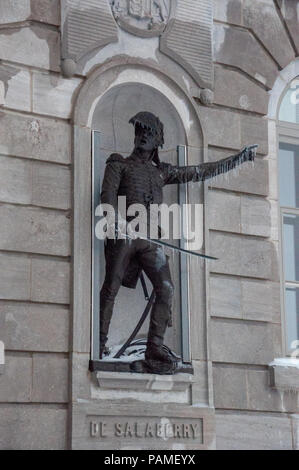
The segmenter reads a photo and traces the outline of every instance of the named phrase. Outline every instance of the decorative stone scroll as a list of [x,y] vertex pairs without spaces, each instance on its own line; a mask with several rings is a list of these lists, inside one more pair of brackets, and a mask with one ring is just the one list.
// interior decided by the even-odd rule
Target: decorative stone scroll
[[161,43],[160,47],[161,51],[171,57],[189,72],[200,87],[205,88],[211,88],[213,85],[213,69],[212,46],[212,35],[213,19],[212,0],[178,0],[175,18],[171,19],[167,28],[161,39]]
[[62,28],[62,70],[66,76],[72,76],[76,70],[76,64],[81,57],[94,49],[103,47],[109,43],[118,41],[118,30],[117,25],[112,15],[108,0],[61,0],[61,6]]

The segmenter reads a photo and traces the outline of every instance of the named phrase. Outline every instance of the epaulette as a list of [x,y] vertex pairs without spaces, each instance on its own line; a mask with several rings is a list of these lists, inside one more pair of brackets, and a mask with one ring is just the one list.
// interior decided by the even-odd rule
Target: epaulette
[[124,163],[125,160],[123,156],[119,154],[115,153],[114,153],[110,155],[106,162],[107,163],[115,162],[119,162]]

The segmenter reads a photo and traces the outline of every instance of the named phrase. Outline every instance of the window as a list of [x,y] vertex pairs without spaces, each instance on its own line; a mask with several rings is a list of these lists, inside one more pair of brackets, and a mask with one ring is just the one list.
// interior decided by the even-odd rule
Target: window
[[283,307],[285,318],[286,346],[286,352],[289,353],[296,348],[296,340],[299,341],[299,76],[290,85],[283,97],[280,108],[279,115],[279,190],[281,230],[282,274]]

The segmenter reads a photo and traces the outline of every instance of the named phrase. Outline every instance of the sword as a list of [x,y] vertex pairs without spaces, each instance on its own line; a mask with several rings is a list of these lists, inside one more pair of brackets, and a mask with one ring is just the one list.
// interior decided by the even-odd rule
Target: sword
[[[188,250],[178,247],[175,246],[163,241],[159,240],[159,241],[151,239],[144,237],[138,237],[139,239],[147,241],[150,243],[157,244],[157,245],[166,247],[177,251],[181,253],[195,256],[210,260],[218,260],[218,258],[194,252],[195,251]],[[135,239],[131,237],[126,234],[121,233],[121,237],[123,237],[130,240],[134,240]]]

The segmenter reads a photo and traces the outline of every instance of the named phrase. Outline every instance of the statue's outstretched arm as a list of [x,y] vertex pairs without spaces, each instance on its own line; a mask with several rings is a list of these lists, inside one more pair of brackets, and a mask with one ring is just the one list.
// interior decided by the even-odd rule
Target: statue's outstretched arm
[[162,164],[165,184],[186,183],[191,181],[196,182],[203,181],[221,174],[228,172],[244,162],[253,161],[256,153],[257,145],[252,145],[241,150],[239,153],[215,162],[202,163],[198,165],[181,167],[168,164]]

